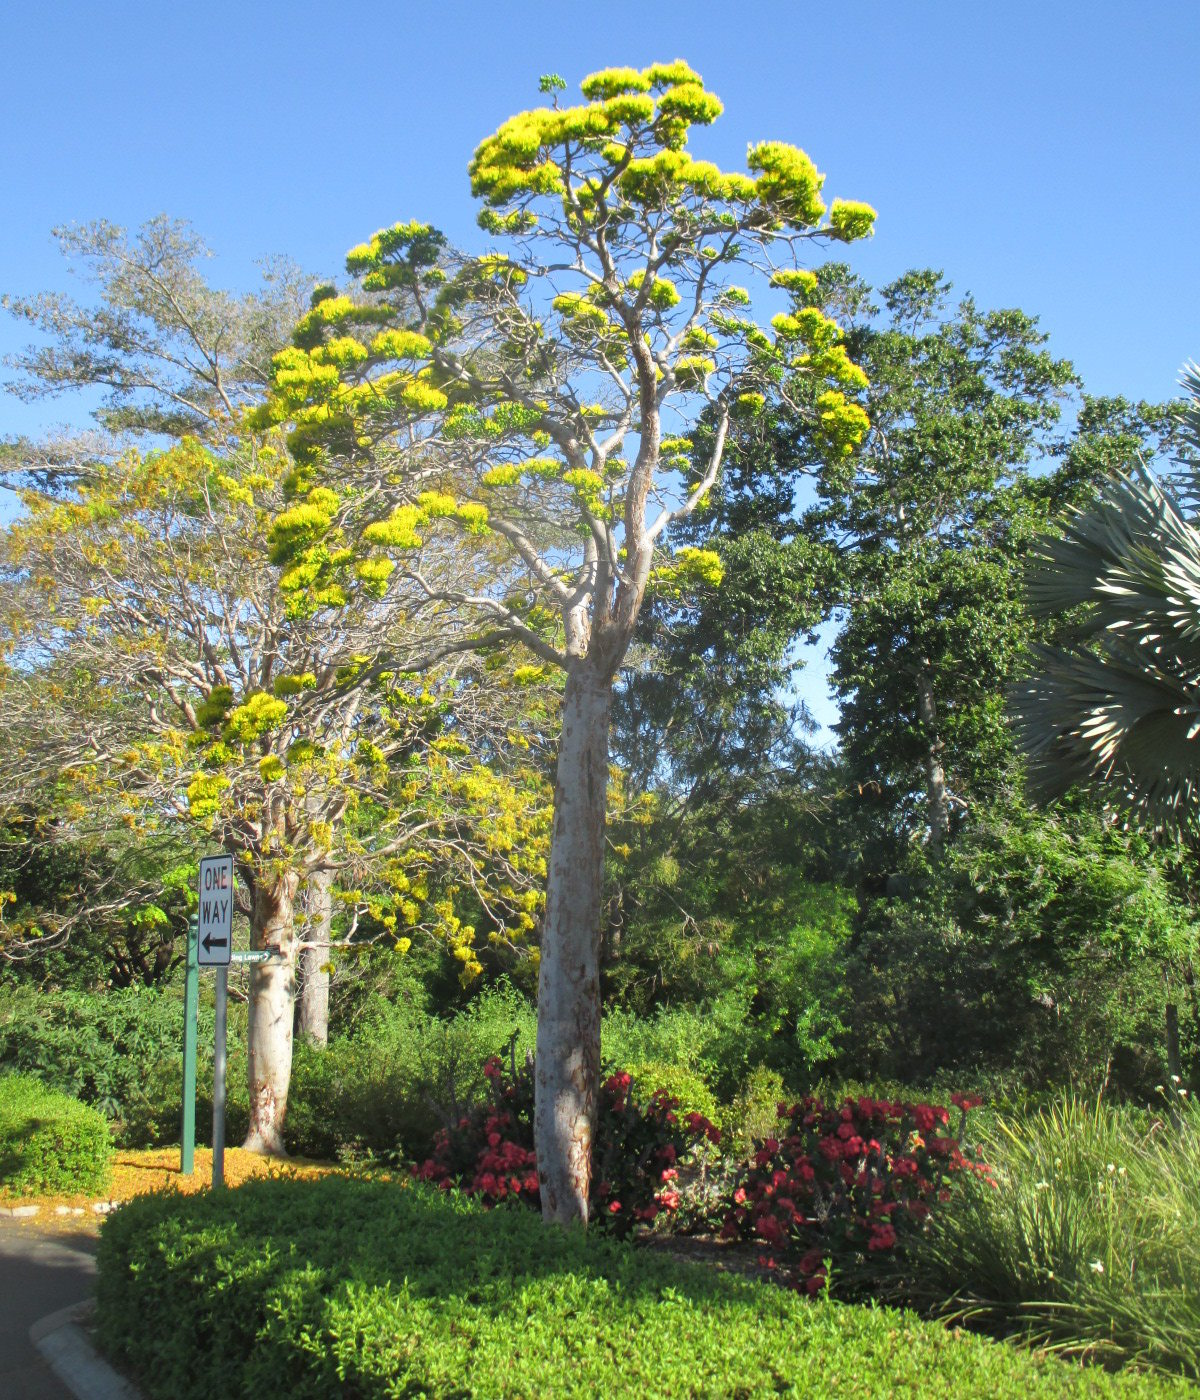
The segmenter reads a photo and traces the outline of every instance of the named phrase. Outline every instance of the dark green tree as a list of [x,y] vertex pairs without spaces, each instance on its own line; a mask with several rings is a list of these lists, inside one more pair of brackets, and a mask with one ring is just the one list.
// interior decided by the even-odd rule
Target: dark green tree
[[830,266],[821,273],[821,295],[850,319],[846,346],[868,373],[870,432],[858,454],[817,468],[817,503],[807,514],[808,527],[824,534],[838,552],[840,627],[833,650],[833,683],[842,708],[838,729],[849,782],[875,797],[897,843],[920,831],[936,853],[971,802],[996,791],[1007,771],[1008,749],[1000,699],[1014,666],[1024,629],[1020,582],[1022,553],[1075,478],[1031,476],[1028,466],[1052,452],[1062,398],[1074,382],[1070,365],[1051,356],[1034,319],[1017,310],[982,311],[969,296],[952,304],[949,284],[936,271],[912,271],[875,294],[842,266]]

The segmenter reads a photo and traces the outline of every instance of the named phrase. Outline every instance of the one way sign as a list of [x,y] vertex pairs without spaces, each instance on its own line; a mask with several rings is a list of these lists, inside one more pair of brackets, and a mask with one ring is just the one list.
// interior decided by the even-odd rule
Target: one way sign
[[199,866],[198,963],[201,966],[225,966],[231,962],[234,864],[232,855],[202,857]]

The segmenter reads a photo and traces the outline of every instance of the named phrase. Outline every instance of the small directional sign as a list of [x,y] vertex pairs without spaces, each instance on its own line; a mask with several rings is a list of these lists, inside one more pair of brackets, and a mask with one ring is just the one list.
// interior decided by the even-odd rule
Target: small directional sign
[[199,867],[198,960],[199,966],[225,966],[231,962],[234,865],[233,857],[228,855],[202,857]]

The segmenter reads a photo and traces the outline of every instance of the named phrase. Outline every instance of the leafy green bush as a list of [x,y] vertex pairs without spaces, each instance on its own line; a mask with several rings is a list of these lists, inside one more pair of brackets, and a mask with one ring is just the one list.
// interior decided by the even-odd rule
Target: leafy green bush
[[100,1193],[107,1187],[110,1170],[110,1134],[102,1114],[76,1100],[48,1088],[31,1076],[7,1075],[0,1078],[0,1186],[15,1194]]
[[[936,862],[914,842],[905,858],[900,893],[865,903],[854,943],[846,948],[841,977],[855,1014],[846,1016],[838,1067],[877,1077],[898,1077],[928,1085],[940,1078],[962,1087],[988,1072],[1036,1093],[1074,1083],[1146,1102],[1166,1071],[1163,1013],[1164,989],[1178,984],[1197,957],[1197,925],[1180,891],[1188,878],[1172,878],[1170,855],[1139,832],[1126,830],[1075,800],[1042,813],[1018,801],[977,806],[956,838]],[[1189,997],[1180,996],[1181,1042],[1186,1050],[1200,1041]]]
[[135,1372],[147,1396],[175,1399],[327,1400],[331,1396],[636,1397],[830,1395],[852,1388],[860,1397],[938,1393],[1000,1397],[1162,1394],[1163,1387],[1139,1378],[1080,1373],[1060,1362],[1034,1360],[977,1337],[957,1336],[902,1312],[805,1301],[778,1289],[649,1254],[577,1231],[548,1230],[532,1212],[510,1209],[482,1211],[464,1199],[400,1184],[328,1178],[314,1183],[258,1181],[221,1196],[138,1198],[105,1222],[99,1249],[98,1328],[104,1349]]
[[[483,1095],[482,1063],[514,1039],[520,1053],[535,1043],[535,1015],[529,1002],[510,985],[501,981],[449,1020],[432,1016],[416,1000],[374,1001],[357,1016],[353,1035],[335,1038],[326,1049],[296,1044],[286,1134],[294,1153],[321,1158],[402,1152],[417,1159],[428,1152],[435,1130]],[[0,1069],[32,1073],[48,1085],[94,1105],[112,1120],[117,1141],[124,1146],[152,1146],[178,1142],[181,1116],[183,1003],[178,991],[130,989],[103,992],[37,992],[25,987],[0,987]],[[245,1008],[231,1003],[228,1028],[227,1141],[238,1142],[246,1129]],[[197,1139],[206,1142],[211,1124],[212,1009],[202,1003],[199,1011]]]
[[[155,1120],[155,1105],[146,1092],[147,1083],[165,1066],[180,1060],[184,1006],[178,993],[161,993],[142,988],[116,989],[98,994],[78,991],[40,992],[26,986],[0,988],[0,1068],[36,1074],[44,1083],[82,1100],[118,1122],[132,1111],[147,1123]],[[212,1046],[212,1012],[202,1012],[200,1046]],[[179,1095],[175,1095],[175,1119],[179,1118]]]
[[730,1153],[747,1161],[761,1142],[775,1133],[778,1126],[778,1106],[787,1096],[782,1076],[776,1071],[763,1065],[752,1070],[723,1117],[721,1125],[726,1145]]
[[602,1028],[603,1057],[608,1064],[666,1064],[700,1075],[721,1099],[731,1096],[764,1049],[748,1031],[749,1015],[748,993],[742,988],[703,1006],[681,1005],[661,1008],[646,1017],[624,1008],[614,1008],[605,1015]]
[[710,1088],[702,1075],[692,1070],[669,1064],[650,1061],[621,1066],[631,1077],[635,1093],[644,1100],[661,1090],[677,1102],[680,1115],[698,1113],[715,1124],[719,1119],[720,1111]]
[[[165,1145],[179,1140],[182,1094],[183,1000],[178,988],[160,991],[138,987],[94,993],[79,991],[39,992],[24,986],[0,986],[0,1069],[33,1074],[48,1085],[98,1109],[112,1122],[116,1142],[129,1147]],[[246,1015],[244,1007],[232,1004],[229,1011],[228,1140],[245,1127],[244,1051]],[[213,1008],[202,1003],[198,1015],[198,1135],[206,1135],[211,1119],[211,1068],[214,1035]]]
[[532,1005],[509,984],[501,981],[452,1018],[438,1019],[413,1001],[376,1001],[360,1016],[351,1036],[335,1038],[325,1049],[296,1044],[286,1134],[292,1151],[318,1158],[401,1155],[418,1160],[429,1153],[436,1130],[452,1124],[487,1095],[481,1065],[507,1049],[520,1058],[534,1047],[537,1025]]
[[940,1213],[916,1251],[921,1302],[988,1329],[1044,1341],[1061,1350],[1146,1365],[1200,1379],[1200,1239],[1195,1225],[1200,1194],[1200,1109],[1182,1108],[1179,1121],[1071,1098],[1050,1109],[984,1127],[980,1146],[995,1172],[999,1189],[966,1180],[953,1210]]

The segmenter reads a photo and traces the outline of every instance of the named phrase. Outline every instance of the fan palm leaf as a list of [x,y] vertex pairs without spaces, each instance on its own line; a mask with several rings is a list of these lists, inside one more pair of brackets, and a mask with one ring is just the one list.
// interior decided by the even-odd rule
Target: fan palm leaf
[[1074,641],[1064,649],[1034,648],[1034,671],[1010,696],[1018,743],[1027,756],[1034,787],[1051,797],[1080,782],[1101,788],[1108,801],[1136,809],[1153,824],[1179,829],[1200,819],[1200,535],[1150,473],[1141,467],[1107,483],[1097,500],[1071,517],[1061,537],[1047,542],[1035,561],[1028,588],[1031,611],[1044,619],[1075,614]]

